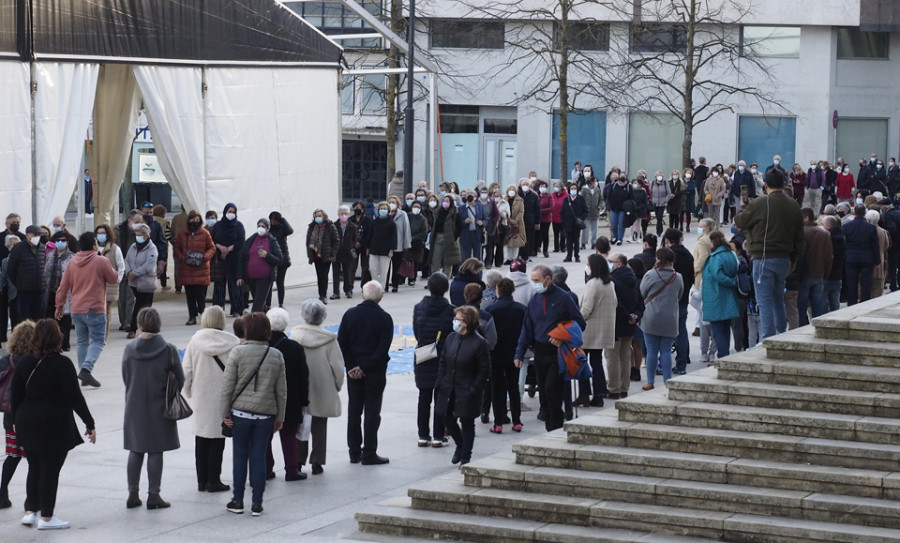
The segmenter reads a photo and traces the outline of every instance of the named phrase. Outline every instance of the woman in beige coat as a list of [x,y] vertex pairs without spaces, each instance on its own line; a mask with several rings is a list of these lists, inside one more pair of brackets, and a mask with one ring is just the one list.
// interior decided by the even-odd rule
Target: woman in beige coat
[[721,209],[723,201],[727,191],[727,187],[724,175],[724,169],[720,163],[712,168],[704,186],[704,199],[707,203],[709,211],[708,217],[714,221],[717,227],[721,220]]
[[328,417],[339,417],[341,413],[341,403],[339,394],[344,381],[344,360],[335,334],[327,331],[321,326],[327,315],[325,306],[319,300],[309,299],[302,304],[301,313],[306,324],[295,327],[291,332],[291,338],[299,343],[304,349],[309,372],[309,401],[306,411],[311,417],[310,437],[312,441],[312,449],[310,453],[308,441],[299,441],[298,446],[298,462],[302,466],[309,460],[313,475],[321,475],[326,459],[327,423]]
[[[585,271],[589,279],[585,286],[580,305],[581,312],[587,324],[583,334],[584,342],[583,347],[588,357],[593,375],[592,381],[585,378],[579,382],[579,395],[573,405],[599,407],[604,406],[603,397],[608,394],[607,382],[602,363],[602,350],[614,348],[615,341],[615,325],[617,298],[610,274],[609,266],[604,257],[598,254],[591,254],[588,259],[588,264]],[[593,391],[593,399],[589,399]]]
[[220,479],[225,440],[221,431],[220,405],[224,366],[231,350],[239,344],[239,339],[234,335],[224,331],[226,320],[224,311],[221,307],[213,305],[206,308],[200,318],[201,329],[193,335],[184,353],[183,366],[185,376],[184,393],[190,399],[194,413],[191,418],[195,440],[195,462],[197,474],[198,491],[216,492],[227,491],[230,487],[222,483]]
[[518,257],[519,249],[525,245],[527,240],[526,237],[524,215],[524,200],[518,193],[516,185],[510,185],[504,198],[507,202],[509,207],[508,226],[508,232],[504,241],[505,251],[505,266]]

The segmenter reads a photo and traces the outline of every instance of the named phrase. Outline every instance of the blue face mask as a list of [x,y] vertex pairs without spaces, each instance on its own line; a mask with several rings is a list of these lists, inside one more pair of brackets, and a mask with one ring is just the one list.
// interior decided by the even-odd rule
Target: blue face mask
[[323,221],[323,217],[319,216],[316,216],[314,220],[317,224],[321,224]]
[[388,210],[383,208],[379,210],[379,216],[382,217],[382,218],[387,216],[388,214]]
[[214,219],[207,219],[206,221],[206,225],[211,228],[212,227],[216,224],[216,220]]
[[65,250],[67,246],[67,242],[62,240],[60,240],[55,242],[57,249],[63,251]]
[[547,291],[547,287],[541,282],[536,283],[532,282],[532,286],[536,294],[542,294]]
[[458,320],[454,319],[452,323],[452,328],[454,332],[459,333],[462,327],[462,322]]
[[145,242],[145,237],[143,236],[136,236],[135,239],[138,244],[141,244]]
[[97,238],[98,243],[102,244],[106,243],[107,239],[107,235],[105,234],[99,234],[98,233]]
[[406,202],[407,207],[411,206],[414,201],[415,200],[409,199],[407,199]]

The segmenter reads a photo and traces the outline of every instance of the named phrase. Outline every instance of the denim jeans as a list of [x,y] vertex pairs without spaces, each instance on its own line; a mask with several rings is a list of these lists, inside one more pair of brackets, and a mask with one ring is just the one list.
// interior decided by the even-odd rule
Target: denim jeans
[[680,306],[679,307],[679,332],[676,341],[676,370],[685,370],[686,366],[690,359],[690,345],[686,322],[688,314],[688,305]]
[[802,278],[798,291],[797,305],[798,309],[800,326],[804,326],[809,324],[809,319],[807,315],[807,309],[811,304],[812,314],[813,318],[820,316],[826,312],[826,307],[824,292],[824,280],[821,278],[811,278]]
[[788,258],[760,258],[753,261],[752,279],[755,281],[756,297],[760,315],[760,341],[768,337],[785,332],[787,326],[786,309],[784,301],[784,295],[786,278],[790,271],[791,263]]
[[609,211],[611,235],[614,240],[622,240],[624,236],[624,221],[625,215],[624,211]]
[[252,504],[262,504],[263,495],[266,484],[266,456],[268,445],[272,438],[273,426],[273,417],[257,420],[232,416],[233,424],[233,501],[243,503],[249,461],[250,482],[252,489]]
[[712,321],[710,325],[717,349],[717,360],[729,355],[730,349],[729,351],[731,335],[731,320],[725,320],[723,321]]
[[659,362],[663,373],[663,379],[664,383],[671,379],[672,373],[672,368],[671,347],[676,338],[660,336],[644,333],[644,342],[647,348],[646,368],[647,380],[648,384],[652,385],[654,384],[656,369]]
[[76,331],[77,353],[78,364],[81,369],[91,372],[101,353],[106,343],[106,331],[107,327],[106,314],[92,310],[85,314],[72,314],[72,320]]
[[840,309],[840,299],[842,284],[842,280],[826,280],[824,286],[824,297],[826,301],[826,312],[835,311]]

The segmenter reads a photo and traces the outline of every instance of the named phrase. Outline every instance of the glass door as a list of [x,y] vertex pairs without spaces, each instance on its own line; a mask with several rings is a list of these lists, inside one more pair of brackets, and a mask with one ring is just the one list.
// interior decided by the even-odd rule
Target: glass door
[[483,164],[482,178],[489,185],[495,182],[500,184],[503,188],[516,183],[516,150],[517,144],[515,135],[486,135],[484,137],[483,155],[484,159]]

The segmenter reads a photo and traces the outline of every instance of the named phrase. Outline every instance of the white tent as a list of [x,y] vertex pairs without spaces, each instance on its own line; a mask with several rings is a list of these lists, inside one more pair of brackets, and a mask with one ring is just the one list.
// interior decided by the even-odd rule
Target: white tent
[[[256,220],[277,209],[295,226],[296,234],[290,240],[295,262],[304,263],[305,227],[316,207],[334,211],[340,199],[340,48],[276,1],[266,0],[96,0],[73,2],[69,0],[0,1],[0,147],[0,199],[2,216],[15,210],[28,223],[49,224],[54,216],[63,214],[78,180],[87,128],[93,116],[93,154],[96,224],[110,221],[131,150],[139,107],[144,105],[162,171],[187,209],[222,211],[226,202],[234,202],[248,232],[254,231]],[[287,282],[296,284],[313,278],[308,266],[292,266]]]

